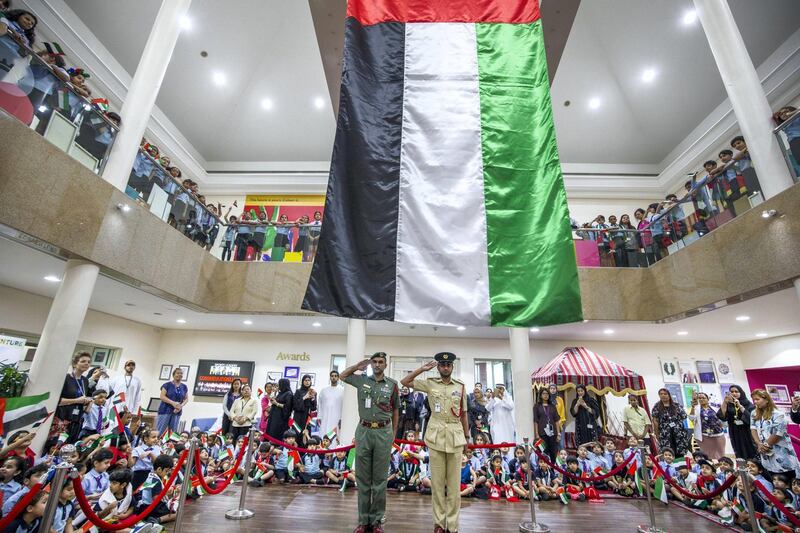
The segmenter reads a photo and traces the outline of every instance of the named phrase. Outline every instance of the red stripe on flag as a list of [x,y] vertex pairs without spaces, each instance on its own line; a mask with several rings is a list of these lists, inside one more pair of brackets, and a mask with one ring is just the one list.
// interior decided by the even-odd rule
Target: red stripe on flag
[[540,17],[539,0],[348,0],[347,16],[356,18],[362,25],[370,25],[386,22],[395,22],[412,23],[416,22],[513,23],[521,24],[536,22]]

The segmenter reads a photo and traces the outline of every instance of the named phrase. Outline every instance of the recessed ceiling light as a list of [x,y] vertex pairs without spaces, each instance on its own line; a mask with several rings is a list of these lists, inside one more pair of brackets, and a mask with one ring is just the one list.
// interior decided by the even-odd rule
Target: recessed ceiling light
[[319,322],[315,322],[311,324],[313,325],[311,326],[316,327],[321,327],[322,324]]
[[689,332],[687,331],[679,331],[678,330],[677,335],[682,336],[687,336]]
[[271,110],[273,107],[273,101],[269,98],[265,98],[261,100],[261,108],[265,110]]
[[698,16],[696,10],[689,10],[684,13],[682,20],[683,24],[688,26],[694,24],[697,20]]
[[177,319],[176,322],[180,324],[185,324],[186,322],[186,320],[184,319]]
[[459,331],[464,331],[467,329],[463,326],[458,326],[456,329]]
[[588,107],[593,110],[599,109],[601,106],[602,102],[600,98],[598,97],[591,97],[588,103]]
[[759,338],[763,338],[768,336],[768,334],[766,333],[760,332],[762,333],[756,333],[755,336]]
[[602,332],[607,335],[611,335],[614,334],[614,330],[612,329],[606,329]]
[[47,106],[43,105],[41,105],[38,107],[38,111],[41,113],[43,113],[47,111],[48,110]]
[[750,316],[744,315],[739,315],[741,316],[737,316],[736,319],[737,321],[742,322],[748,321],[750,320]]
[[651,68],[646,68],[643,72],[641,77],[642,81],[648,83],[653,81],[656,77],[657,73],[655,69]]
[[244,320],[243,323],[245,325],[251,325],[253,324],[252,320]]
[[530,332],[536,333],[540,331],[540,329],[536,327],[532,327],[534,328],[530,328]]
[[60,282],[61,282],[61,278],[57,276],[53,275],[48,275],[44,277],[45,282],[46,281],[55,283]]
[[324,99],[320,97],[316,97],[313,102],[316,109],[320,110],[324,108],[325,104],[325,103]]
[[221,72],[214,72],[212,76],[212,79],[214,83],[218,86],[224,86],[227,82],[227,78],[225,74]]
[[192,20],[187,16],[183,16],[180,20],[180,25],[181,29],[187,30],[191,30],[192,28]]

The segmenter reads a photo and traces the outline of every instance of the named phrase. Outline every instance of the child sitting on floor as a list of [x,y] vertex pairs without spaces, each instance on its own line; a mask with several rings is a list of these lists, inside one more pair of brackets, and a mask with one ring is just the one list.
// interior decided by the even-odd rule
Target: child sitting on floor
[[[608,486],[613,492],[622,496],[629,497],[634,496],[635,488],[635,483],[633,477],[629,474],[627,470],[623,470],[606,480]],[[621,466],[625,461],[624,452],[617,451],[613,453],[614,468]]]
[[532,483],[530,465],[527,459],[526,460],[524,457],[517,459],[517,469],[513,476],[512,489],[520,499],[528,499],[532,498],[537,499],[535,487],[535,483]]
[[558,495],[557,491],[561,488],[560,480],[556,472],[549,467],[544,457],[539,458],[539,466],[534,476],[535,490],[541,500],[544,501],[552,499],[557,499]]
[[[298,454],[286,448],[276,446],[273,450],[275,465],[275,479],[282,483],[296,479],[296,470],[298,461],[297,458]],[[283,436],[284,442],[291,446],[296,446],[297,433],[290,429],[285,432]]]
[[503,463],[502,457],[498,454],[497,454],[492,457],[490,468],[490,472],[487,478],[487,483],[490,494],[490,499],[499,499],[507,494],[507,491],[511,491],[511,484]]
[[48,495],[47,491],[42,490],[37,493],[25,508],[5,529],[3,533],[38,533],[42,515],[43,517]]
[[90,502],[96,501],[105,492],[109,485],[109,475],[107,472],[114,454],[109,449],[99,449],[91,458],[92,470],[85,475],[82,480],[82,484],[83,490]]
[[[323,474],[321,468],[321,455],[317,454],[307,453],[302,456],[302,462],[298,465],[299,471],[300,482],[304,484],[310,484],[314,485],[323,483]],[[317,450],[319,446],[320,442],[318,437],[314,436],[307,440],[308,449],[313,450]]]
[[[150,472],[141,489],[136,496],[136,514],[142,513],[155,499],[161,492],[163,488],[163,480],[168,478],[171,474],[173,469],[173,458],[163,453],[153,461],[153,470]],[[176,514],[167,506],[168,496],[166,496],[160,501],[159,501],[145,521],[160,524],[164,524],[175,520]]]
[[[792,524],[789,519],[786,513],[780,510],[777,505],[771,503],[765,506],[765,511],[759,521],[761,528],[768,533],[776,532],[791,531]],[[791,504],[792,498],[790,491],[783,489],[774,488],[771,495],[790,513],[794,513],[795,509]]]
[[[132,504],[133,494],[131,485],[132,477],[132,473],[129,469],[115,470],[109,477],[109,486],[94,505],[94,509],[98,516],[108,522],[119,522],[125,520],[133,514],[134,509]],[[128,533],[134,530],[131,528],[120,530],[124,533]]]
[[354,486],[355,482],[355,478],[353,474],[348,471],[347,464],[346,451],[337,451],[334,455],[331,465],[326,471],[325,474],[329,483],[334,483],[341,486],[341,490],[345,490],[349,486]]

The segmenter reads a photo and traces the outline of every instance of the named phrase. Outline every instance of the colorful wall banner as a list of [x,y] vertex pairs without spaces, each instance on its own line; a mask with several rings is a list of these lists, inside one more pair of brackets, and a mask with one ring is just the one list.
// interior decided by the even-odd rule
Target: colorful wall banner
[[214,396],[221,397],[230,390],[231,384],[237,378],[241,380],[243,385],[248,384],[252,385],[255,363],[251,361],[232,361],[204,360],[199,360],[193,394],[199,396]]

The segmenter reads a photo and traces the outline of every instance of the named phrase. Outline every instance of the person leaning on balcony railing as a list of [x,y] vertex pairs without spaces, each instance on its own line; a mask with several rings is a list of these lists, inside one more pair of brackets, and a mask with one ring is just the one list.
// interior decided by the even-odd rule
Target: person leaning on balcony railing
[[[795,119],[783,128],[783,133],[786,135],[789,146],[789,150],[793,159],[792,162],[796,175],[800,177],[800,119]],[[784,106],[775,113],[774,118],[776,125],[780,125],[790,119],[797,114],[797,109],[792,106]]]
[[37,17],[29,11],[20,9],[6,10],[0,19],[0,35],[5,35],[8,30],[12,38],[19,43],[29,47],[35,42],[35,29],[38,23]]

